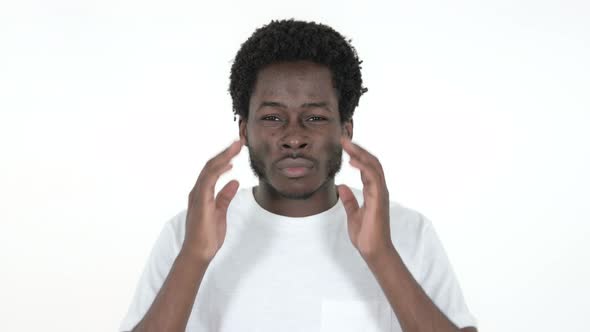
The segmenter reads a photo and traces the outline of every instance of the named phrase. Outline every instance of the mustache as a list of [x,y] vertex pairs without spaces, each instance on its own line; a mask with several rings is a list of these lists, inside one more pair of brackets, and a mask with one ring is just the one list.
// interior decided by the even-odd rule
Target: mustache
[[291,152],[292,153],[287,153],[282,156],[276,160],[273,164],[276,164],[281,161],[287,159],[303,159],[311,162],[315,165],[317,165],[318,161],[314,158],[306,154],[301,153]]
[[[281,157],[280,157],[273,162],[273,165],[275,165],[281,161],[287,159],[303,159],[312,162],[315,166],[319,165],[319,160],[303,152],[291,151],[292,152],[287,152],[282,154]],[[328,152],[326,153],[331,154],[336,153],[341,156],[342,151],[342,147],[343,146],[340,145],[336,146],[331,146]]]

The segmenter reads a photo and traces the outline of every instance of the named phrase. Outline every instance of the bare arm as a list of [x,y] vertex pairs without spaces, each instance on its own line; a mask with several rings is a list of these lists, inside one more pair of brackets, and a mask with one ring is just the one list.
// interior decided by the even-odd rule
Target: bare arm
[[175,260],[169,273],[163,285],[159,291],[152,305],[144,317],[133,330],[134,332],[145,331],[184,331],[186,326],[203,277],[208,266],[207,262],[200,260],[188,253],[182,251]]
[[393,247],[388,253],[367,261],[369,267],[378,281],[398,319],[404,332],[419,331],[478,332],[474,327],[470,327],[459,329],[440,311],[424,291],[408,270],[396,250]]
[[228,183],[214,196],[215,185],[220,176],[231,168],[230,160],[240,152],[242,141],[236,141],[229,147],[213,158],[209,160],[201,172],[192,191],[189,196],[183,245],[170,270],[167,277],[146,314],[133,330],[134,332],[155,331],[179,332],[185,330],[202,281],[208,266],[224,242],[227,227],[226,222],[227,209],[237,191],[239,183],[233,180]]
[[389,207],[389,195],[382,166],[377,158],[363,148],[347,139],[341,139],[343,149],[350,155],[350,164],[360,170],[363,184],[363,191],[364,201],[361,207],[350,189],[345,185],[339,185],[338,190],[346,211],[349,235],[353,244],[366,262],[382,289],[404,332],[473,332],[474,328],[466,328],[461,330],[440,311],[407,269],[392,242],[391,237]]

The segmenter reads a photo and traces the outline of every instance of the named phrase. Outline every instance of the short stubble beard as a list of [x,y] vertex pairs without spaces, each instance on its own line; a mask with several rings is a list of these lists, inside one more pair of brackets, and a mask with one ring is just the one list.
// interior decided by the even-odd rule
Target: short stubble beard
[[[342,146],[335,144],[331,145],[328,152],[328,159],[326,165],[328,171],[326,177],[320,186],[313,190],[301,193],[291,193],[277,190],[277,188],[273,186],[266,175],[264,163],[262,157],[253,150],[249,144],[247,144],[249,154],[250,166],[253,172],[261,182],[264,182],[272,192],[271,194],[279,196],[283,198],[297,200],[303,200],[308,199],[321,189],[330,183],[330,180],[333,180],[338,172],[340,171],[342,162]],[[316,168],[318,163],[315,159]]]

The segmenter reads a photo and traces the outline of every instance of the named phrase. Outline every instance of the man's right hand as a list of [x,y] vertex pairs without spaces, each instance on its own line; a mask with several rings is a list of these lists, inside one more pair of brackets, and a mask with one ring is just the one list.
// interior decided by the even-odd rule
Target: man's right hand
[[229,182],[215,195],[215,185],[221,175],[231,169],[232,165],[230,161],[241,151],[242,141],[235,141],[226,149],[208,161],[202,170],[189,196],[186,223],[185,237],[181,252],[196,258],[205,264],[209,264],[224,242],[226,231],[226,217],[228,206],[238,190],[239,184],[235,179]]

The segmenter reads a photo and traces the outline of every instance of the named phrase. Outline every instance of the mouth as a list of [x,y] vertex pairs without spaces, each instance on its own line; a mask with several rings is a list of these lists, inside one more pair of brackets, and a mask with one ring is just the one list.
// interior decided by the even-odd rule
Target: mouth
[[309,174],[313,168],[314,164],[311,160],[304,158],[285,158],[276,163],[276,166],[281,174],[289,178],[300,178],[305,176]]
[[311,172],[311,167],[284,167],[286,168],[281,168],[279,169],[280,173],[289,178],[299,178],[303,177],[307,175]]

